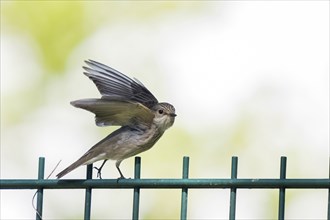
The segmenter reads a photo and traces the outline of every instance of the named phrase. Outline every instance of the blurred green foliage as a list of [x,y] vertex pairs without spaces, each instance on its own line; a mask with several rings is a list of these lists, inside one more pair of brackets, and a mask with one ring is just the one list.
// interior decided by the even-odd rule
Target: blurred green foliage
[[[40,113],[30,114],[38,111],[42,107],[48,107],[49,111],[53,106],[49,104],[48,100],[56,102],[58,97],[61,103],[66,94],[59,94],[63,88],[64,75],[67,71],[67,62],[73,51],[100,28],[111,28],[117,25],[145,23],[152,21],[154,26],[158,25],[157,20],[166,17],[173,18],[176,13],[180,14],[179,19],[191,13],[198,14],[206,8],[204,2],[189,1],[49,1],[1,1],[1,35],[16,35],[33,41],[33,45],[29,45],[39,57],[32,58],[41,70],[42,74],[27,86],[21,88],[22,82],[15,82],[17,88],[9,93],[1,96],[1,127],[5,126],[7,131],[16,126],[22,124],[28,125],[31,130],[18,130],[12,129],[16,139],[29,140],[25,137],[35,132],[34,120],[41,124],[38,120]],[[186,155],[191,157],[191,177],[197,177],[215,175],[225,176],[227,171],[229,176],[230,157],[234,155],[251,160],[250,164],[242,162],[244,166],[240,170],[244,175],[248,175],[263,172],[261,161],[282,153],[295,156],[291,161],[297,158],[297,147],[289,149],[282,149],[276,150],[276,146],[285,144],[292,146],[294,141],[287,143],[286,139],[278,141],[279,137],[285,137],[286,133],[276,132],[282,128],[286,128],[286,124],[279,128],[274,126],[276,119],[270,120],[267,113],[263,120],[259,113],[252,110],[253,114],[247,114],[249,108],[243,106],[241,115],[229,127],[226,123],[223,127],[212,127],[201,128],[199,133],[191,134],[184,128],[180,128],[180,117],[176,124],[160,141],[154,149],[143,154],[143,162],[157,165],[157,169],[150,168],[149,174],[165,176],[173,176],[180,177],[181,157]],[[180,191],[161,191],[150,206],[144,212],[144,218],[156,218],[161,213],[174,218],[178,215]],[[23,149],[18,140],[7,149],[7,161],[13,161],[21,167],[31,162],[31,158],[26,156],[36,149],[27,148],[29,141]],[[290,167],[291,172],[306,176],[305,170],[295,160]],[[268,207],[274,207],[277,203],[277,192],[271,192],[267,201]],[[59,82],[55,87],[57,98],[49,97],[55,81]],[[276,212],[270,208],[263,210],[270,216],[276,217]],[[273,140],[268,137],[261,137],[265,133],[271,133],[277,139]],[[109,129],[102,128],[101,133],[105,135],[109,133]],[[260,105],[255,101],[257,107],[264,108],[264,104]],[[107,39],[107,42],[100,42],[100,47],[112,39]],[[9,75],[13,73],[9,71],[0,75]],[[293,200],[288,196],[287,205]],[[253,145],[257,146],[255,151],[251,149]],[[19,74],[29,74],[28,70]],[[273,100],[268,95],[265,100]],[[253,98],[248,98],[249,102],[254,102]],[[74,213],[69,213],[74,217],[79,216]],[[272,143],[272,147],[263,147]],[[161,155],[163,160],[154,155]],[[266,119],[268,123],[260,123]],[[70,106],[66,101],[63,105]],[[213,4],[208,6],[213,9]],[[126,46],[126,52],[130,49]],[[8,54],[0,54],[4,57]],[[149,57],[155,57],[153,53]],[[48,117],[52,117],[51,111]],[[84,55],[87,59],[89,54]],[[60,205],[55,203],[54,207]],[[244,174],[244,167],[247,167]],[[273,172],[268,175],[273,176]]]
[[140,21],[152,19],[179,9],[185,8],[190,9],[197,9],[200,4],[186,5],[173,1],[165,2],[148,2],[148,5],[144,2],[124,1],[125,2],[115,1],[106,2],[100,1],[96,2],[80,1],[10,1],[6,2],[1,2],[1,18],[2,27],[13,29],[18,32],[22,32],[30,36],[39,47],[41,54],[41,62],[49,73],[54,74],[62,74],[67,60],[72,50],[90,34],[92,34],[103,22],[114,23],[120,20],[129,20]]
[[84,11],[83,2],[69,1],[60,2],[54,1],[16,1],[12,2],[9,2],[3,5],[3,12],[4,22],[21,32],[30,35],[35,41],[41,52],[42,60],[41,62],[50,73],[62,73],[67,59],[74,47],[84,39],[88,33],[88,29],[84,24]]
[[[6,116],[4,124],[9,125],[17,124],[27,115],[45,102],[47,91],[54,80],[53,76],[62,76],[64,75],[68,59],[74,49],[101,26],[107,23],[109,28],[118,21],[125,21],[144,22],[174,11],[178,9],[182,9],[184,5],[177,2],[161,2],[144,4],[143,2],[133,2],[127,1],[121,2],[113,1],[107,2],[99,1],[95,2],[83,1],[1,1],[1,30],[3,35],[7,33],[30,38],[38,48],[33,48],[39,56],[34,58],[42,70],[41,78],[34,81],[34,84],[23,90],[19,89],[2,97],[6,107],[2,110]],[[11,102],[22,94],[26,97],[18,102]],[[196,5],[188,8],[196,8]],[[26,72],[23,74],[30,74]]]

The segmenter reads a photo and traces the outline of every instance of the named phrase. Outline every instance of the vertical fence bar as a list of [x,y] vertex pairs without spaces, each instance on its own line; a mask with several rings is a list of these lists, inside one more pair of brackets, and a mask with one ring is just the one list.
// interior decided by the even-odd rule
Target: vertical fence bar
[[[182,188],[181,205],[181,220],[186,220],[187,218],[187,211],[188,193],[188,188]],[[189,157],[185,156],[183,159],[183,173],[182,178],[184,179],[188,179],[189,173]]]
[[[86,220],[90,220],[91,214],[91,202],[92,192],[92,188],[88,187],[90,188],[86,188],[85,193],[85,200],[84,215],[84,219]],[[89,164],[88,166],[87,164],[86,179],[92,179],[93,168],[93,164]]]
[[328,190],[328,206],[327,219],[329,220],[330,218],[330,187]]
[[[230,199],[230,203],[229,218],[230,220],[234,220],[236,215],[236,195],[237,189],[235,188],[231,188]],[[234,156],[232,157],[231,172],[231,179],[237,179],[238,159],[238,157]]]
[[[280,220],[284,220],[285,212],[285,188],[280,188],[279,191],[279,206],[278,219]],[[285,179],[286,177],[286,170],[287,158],[283,156],[281,157],[280,172],[280,179]]]
[[[43,205],[43,189],[41,188],[40,187],[37,191],[37,201],[36,218],[37,220],[41,220],[42,219]],[[40,180],[44,179],[44,174],[45,162],[45,158],[43,157],[39,157],[38,172],[38,180]]]
[[[328,206],[327,219],[330,220],[330,187],[328,190]],[[329,180],[330,178],[330,156],[328,162],[329,160],[329,168],[328,166],[329,171],[328,169],[329,175]]]
[[[139,209],[140,193],[140,189],[141,188],[138,187],[134,188],[133,201],[133,210],[132,219],[134,220],[138,220],[139,218]],[[134,175],[134,179],[140,179],[141,173],[141,158],[139,157],[135,157],[135,164]]]

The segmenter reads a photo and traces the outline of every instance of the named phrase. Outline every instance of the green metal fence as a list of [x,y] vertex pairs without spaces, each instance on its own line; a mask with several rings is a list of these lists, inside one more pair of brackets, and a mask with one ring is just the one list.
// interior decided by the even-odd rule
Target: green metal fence
[[37,196],[36,219],[41,219],[43,208],[43,191],[46,189],[85,189],[84,219],[91,219],[92,190],[99,188],[106,189],[125,188],[134,189],[133,193],[133,206],[132,219],[139,219],[140,188],[166,189],[175,188],[182,189],[181,198],[181,208],[180,219],[187,219],[188,190],[194,188],[205,188],[203,189],[213,188],[230,189],[229,219],[235,219],[237,189],[247,188],[279,189],[278,219],[285,219],[285,193],[286,189],[328,189],[328,203],[327,218],[330,219],[330,179],[286,179],[286,157],[281,157],[280,170],[280,178],[276,179],[237,179],[238,157],[232,157],[231,175],[231,179],[189,179],[189,157],[183,157],[183,164],[182,179],[140,179],[141,163],[140,157],[136,157],[135,162],[134,179],[92,179],[93,164],[87,166],[86,179],[77,180],[53,179],[44,179],[44,174],[45,158],[39,158],[39,162],[38,179],[6,179],[0,180],[1,189],[37,189]]

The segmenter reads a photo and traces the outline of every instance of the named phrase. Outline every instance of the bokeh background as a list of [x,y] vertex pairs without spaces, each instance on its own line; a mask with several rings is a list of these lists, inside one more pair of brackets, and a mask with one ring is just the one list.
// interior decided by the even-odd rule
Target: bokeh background
[[[176,107],[178,116],[175,124],[151,150],[142,154],[142,178],[181,178],[182,156],[190,156],[190,178],[230,178],[231,156],[239,156],[238,178],[279,178],[280,156],[288,156],[287,178],[328,178],[329,142],[329,1],[323,1],[147,1],[96,1],[1,1],[1,179],[36,178],[38,157],[46,157],[46,176],[53,170],[58,161],[62,160],[55,174],[77,159],[94,144],[116,128],[100,128],[95,126],[92,114],[73,107],[68,103],[74,99],[100,97],[92,82],[82,74],[83,60],[92,59],[104,63],[142,81],[159,100],[170,102]],[[229,211],[229,190],[189,190],[188,217],[192,219],[227,219]],[[237,219],[272,219],[277,217],[278,190],[239,190],[237,200]],[[290,219],[326,219],[327,190],[287,190],[286,217]],[[93,190],[92,219],[131,219],[132,199],[132,190]],[[142,190],[140,219],[178,219],[180,209],[180,190]],[[46,190],[45,194],[44,219],[82,219],[84,190]],[[34,191],[1,191],[1,219],[28,219],[36,217],[31,204]],[[117,178],[118,174],[113,162],[108,162],[103,171],[103,178]],[[125,175],[132,178],[134,158],[124,160],[121,166]],[[81,167],[64,178],[85,178],[85,168]]]

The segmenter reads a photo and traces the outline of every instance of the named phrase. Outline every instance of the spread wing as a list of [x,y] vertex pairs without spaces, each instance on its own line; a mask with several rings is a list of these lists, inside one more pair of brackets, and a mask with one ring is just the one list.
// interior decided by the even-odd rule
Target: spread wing
[[71,102],[73,106],[87,110],[95,114],[95,120],[97,126],[107,126],[111,125],[128,126],[139,126],[143,125],[149,127],[153,121],[154,115],[152,111],[148,108],[141,104],[136,102],[126,101],[109,100],[103,99],[83,99]]
[[124,100],[136,102],[140,103],[149,108],[153,107],[158,101],[150,91],[140,82],[136,79],[132,79],[128,77],[120,72],[110,67],[92,60],[87,60],[89,61],[85,61],[89,67],[84,67],[85,71],[87,71],[83,73],[90,78],[94,82],[102,96],[102,98],[113,100]]

